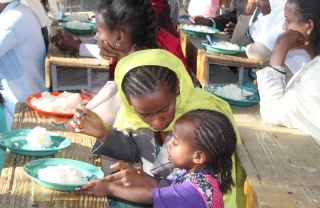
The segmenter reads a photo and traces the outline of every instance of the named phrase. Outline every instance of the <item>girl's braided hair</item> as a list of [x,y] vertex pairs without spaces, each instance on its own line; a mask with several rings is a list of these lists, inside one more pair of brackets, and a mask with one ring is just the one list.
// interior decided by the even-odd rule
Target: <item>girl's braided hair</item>
[[210,166],[214,169],[216,174],[219,181],[219,186],[221,191],[225,193],[229,190],[234,183],[231,172],[232,168],[232,154],[234,153],[236,146],[236,134],[234,130],[233,126],[229,119],[223,114],[216,111],[199,109],[197,110],[190,111],[182,116],[185,119],[189,119],[194,125],[194,135],[195,145],[205,152],[210,156],[211,160]]
[[145,46],[149,48],[159,48],[155,42],[157,34],[156,15],[151,3],[150,0],[101,0],[100,4],[98,8],[98,12],[103,16],[106,26],[112,31],[119,28],[128,28],[133,43],[140,47]]
[[128,101],[130,96],[137,97],[143,97],[145,94],[152,93],[158,89],[163,86],[167,86],[171,93],[175,93],[177,84],[178,83],[178,79],[175,73],[171,70],[165,67],[157,66],[140,66],[130,70],[124,77],[122,83],[121,87],[124,92],[126,96]]
[[295,9],[299,16],[299,21],[303,23],[309,21],[307,20],[312,20],[314,24],[314,28],[311,33],[310,36],[310,40],[313,46],[314,54],[317,55],[319,54],[320,50],[320,5],[318,0],[290,0],[290,2],[294,4],[296,6]]

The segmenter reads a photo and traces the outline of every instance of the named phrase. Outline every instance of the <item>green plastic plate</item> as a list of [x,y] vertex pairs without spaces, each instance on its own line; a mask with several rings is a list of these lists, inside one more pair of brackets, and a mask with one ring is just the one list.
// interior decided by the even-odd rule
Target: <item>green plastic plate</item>
[[45,156],[52,155],[57,153],[61,150],[66,148],[70,146],[71,142],[67,138],[60,135],[52,132],[48,132],[50,136],[53,143],[51,146],[43,149],[35,149],[29,145],[27,140],[26,139],[31,130],[32,129],[15,129],[17,130],[13,130],[5,132],[1,134],[0,135],[0,145],[7,147],[9,150],[17,154],[29,156]]
[[238,88],[243,89],[250,92],[253,92],[254,94],[250,96],[247,96],[247,100],[241,101],[228,98],[215,94],[215,90],[219,87],[223,87],[230,84],[211,84],[206,87],[205,90],[221,98],[227,102],[231,105],[238,106],[252,106],[257,104],[261,101],[260,100],[259,92],[255,89],[243,86],[238,86]]
[[47,182],[39,179],[38,176],[38,171],[47,167],[48,166],[71,165],[72,165],[78,170],[82,172],[84,178],[87,178],[89,182],[89,180],[95,178],[101,179],[105,176],[104,175],[103,171],[97,167],[91,164],[84,162],[70,159],[58,158],[43,158],[45,159],[40,159],[32,161],[29,162],[24,165],[23,169],[25,174],[29,177],[34,180],[40,185],[51,189],[63,191],[75,191],[75,188],[78,187],[85,185],[86,184],[62,184]]
[[[196,27],[200,25],[186,24],[182,24],[182,25],[178,27],[186,34],[189,35],[198,36],[202,36],[211,35],[217,33],[219,33],[219,30],[215,28],[201,25],[200,26],[208,31],[208,32],[197,31],[197,29]],[[192,29],[193,28],[195,29]]]
[[76,34],[87,34],[92,32],[96,29],[96,25],[92,23],[83,23],[81,24],[89,25],[90,29],[78,29],[68,28],[67,26],[67,22],[61,22],[58,24],[64,28],[64,30],[65,30],[71,33]]
[[[211,45],[206,41],[200,41],[200,43],[204,46],[206,50],[217,53],[229,55],[236,55],[240,53],[241,52],[245,52],[246,48],[247,47],[241,46],[238,45],[240,49],[238,50],[220,49],[222,48],[215,47]],[[212,41],[215,42],[219,42],[217,41]]]

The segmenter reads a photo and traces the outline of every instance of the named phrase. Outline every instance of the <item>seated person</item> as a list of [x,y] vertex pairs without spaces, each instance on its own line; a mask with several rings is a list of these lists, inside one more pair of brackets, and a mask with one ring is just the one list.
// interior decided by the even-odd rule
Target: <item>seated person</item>
[[[126,166],[126,171],[121,171],[117,174],[111,174],[112,180],[128,184],[141,186],[156,187],[157,183],[156,179],[163,176],[169,176],[171,169],[166,144],[170,137],[173,124],[181,115],[192,110],[199,109],[205,109],[218,111],[225,114],[229,118],[232,123],[237,136],[237,142],[240,142],[238,130],[234,124],[233,116],[229,105],[221,99],[199,88],[195,88],[190,77],[186,71],[182,62],[175,56],[165,50],[157,49],[151,49],[135,52],[125,57],[118,63],[115,76],[115,80],[121,99],[122,105],[117,115],[117,119],[113,128],[108,127],[98,115],[84,107],[81,108],[86,114],[80,118],[79,112],[75,112],[75,119],[71,123],[76,132],[87,134],[96,137],[97,141],[92,150],[92,154],[101,154],[119,160],[123,160],[129,162],[142,162],[144,173],[137,175],[135,169],[131,166]],[[236,202],[236,192],[240,191],[234,187],[224,197],[226,207],[237,207]],[[232,173],[233,180],[235,181],[235,173],[233,168]],[[100,114],[108,114],[110,111],[105,111]],[[234,156],[233,158],[233,166],[234,167]]]
[[[248,58],[252,59],[263,60],[267,66],[270,60],[273,47],[276,40],[279,34],[283,32],[282,25],[285,18],[284,13],[284,9],[285,1],[279,0],[266,0],[258,3],[258,7],[260,11],[260,15],[257,15],[257,19],[251,24],[248,22],[245,23],[246,18],[242,18],[237,24],[231,42],[241,45],[245,45],[248,44],[246,48],[246,53]],[[305,50],[294,50],[296,51],[289,52],[285,61],[286,67],[286,72],[290,75],[286,77],[289,80],[295,72],[299,70],[303,64],[307,63],[311,60],[310,57]],[[239,16],[243,17],[243,15]]]
[[170,161],[172,166],[176,169],[173,178],[165,178],[160,181],[161,187],[153,188],[133,186],[125,186],[110,182],[105,178],[100,180],[96,179],[92,180],[86,185],[77,189],[85,194],[99,196],[105,196],[110,195],[130,201],[142,204],[151,205],[155,208],[170,207],[191,207],[203,208],[210,207],[215,208],[224,207],[222,195],[229,191],[234,182],[231,176],[232,164],[232,156],[236,147],[236,136],[231,123],[227,117],[221,113],[215,111],[205,110],[194,110],[188,112],[180,117],[175,123],[172,132],[172,137],[167,143],[167,147]]
[[188,8],[188,14],[193,17],[196,16],[202,16],[206,18],[209,17],[215,17],[218,9],[219,9],[220,5],[220,0],[204,0],[200,1],[196,0],[190,0]]
[[6,103],[5,108],[7,127],[9,130],[11,127],[16,102],[25,102],[30,95],[43,92],[47,90],[45,86],[44,74],[45,58],[46,54],[44,40],[42,35],[40,23],[36,16],[28,6],[22,4],[17,0],[0,0],[0,53],[0,78],[2,83],[3,89],[1,93],[4,98]]
[[[320,146],[320,104],[319,100],[320,94],[320,87],[319,83],[320,73],[320,59],[319,55],[320,31],[319,18],[320,5],[317,0],[287,0],[285,7],[285,15],[286,19],[283,25],[284,33],[280,34],[275,43],[270,62],[270,66],[258,71],[257,74],[257,82],[261,100],[260,105],[261,118],[268,123],[301,129],[311,135],[314,139],[316,143]],[[285,82],[285,71],[283,67],[288,52],[297,49],[305,49],[309,55],[313,60],[305,65],[298,71],[294,75],[288,83]]]
[[205,25],[210,27],[214,27],[221,31],[225,32],[230,39],[231,39],[234,28],[237,23],[237,20],[239,16],[245,12],[248,14],[252,14],[256,6],[256,0],[232,0],[230,4],[230,10],[225,14],[219,15],[215,17],[206,17],[208,18],[201,16],[192,16],[191,15],[190,20],[192,24],[196,24]]

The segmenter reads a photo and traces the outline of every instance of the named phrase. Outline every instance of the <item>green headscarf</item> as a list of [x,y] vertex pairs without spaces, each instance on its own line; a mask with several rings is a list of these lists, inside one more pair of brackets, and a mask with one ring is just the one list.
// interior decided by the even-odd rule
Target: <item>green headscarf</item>
[[141,66],[145,66],[149,65],[166,67],[175,72],[179,80],[180,90],[180,94],[176,100],[176,107],[174,119],[171,123],[164,131],[171,131],[173,128],[174,122],[181,116],[187,112],[198,109],[204,109],[213,110],[224,113],[234,124],[234,120],[232,114],[229,104],[214,95],[199,88],[195,88],[192,81],[181,60],[171,53],[165,50],[159,49],[150,49],[136,52],[122,59],[118,63],[115,72],[115,80],[117,84],[117,87],[121,97],[122,105],[117,115],[117,118],[114,125],[115,127],[123,130],[128,129],[136,130],[140,128],[148,128],[154,130],[153,128],[140,119],[128,101],[121,87],[124,76],[132,69]]

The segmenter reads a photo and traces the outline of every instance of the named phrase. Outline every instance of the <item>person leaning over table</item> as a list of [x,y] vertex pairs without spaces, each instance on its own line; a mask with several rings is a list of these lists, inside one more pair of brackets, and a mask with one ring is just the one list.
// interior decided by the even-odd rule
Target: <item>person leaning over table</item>
[[[266,65],[269,63],[274,45],[277,38],[279,34],[283,32],[282,26],[285,19],[284,10],[285,5],[285,1],[281,0],[264,0],[258,2],[258,8],[260,10],[260,14],[252,16],[250,20],[243,15],[240,16],[231,40],[231,42],[240,45],[246,45],[246,53],[248,58],[258,60],[263,60]],[[285,61],[285,67],[287,74],[289,75],[285,77],[287,82],[293,75],[296,72],[306,63],[312,61],[309,55],[304,49],[298,49],[300,50],[290,51],[287,55]],[[252,20],[256,17],[256,20]]]
[[3,88],[1,91],[6,103],[5,108],[7,127],[9,130],[11,127],[16,102],[25,102],[28,96],[36,93],[40,93],[47,90],[45,86],[44,73],[45,58],[46,54],[44,41],[41,30],[41,26],[37,18],[30,8],[16,0],[0,0],[0,78]]
[[[124,167],[113,167],[125,170],[106,177],[106,180],[132,185],[151,187],[157,187],[157,179],[162,176],[168,176],[171,172],[171,166],[168,160],[168,156],[166,144],[170,137],[172,128],[175,121],[183,114],[192,110],[199,109],[205,109],[218,111],[226,115],[232,123],[237,136],[237,144],[241,143],[239,133],[236,126],[230,107],[226,102],[210,93],[195,87],[181,60],[169,52],[161,49],[149,49],[136,52],[129,55],[120,60],[115,71],[115,79],[122,103],[113,128],[108,127],[101,119],[98,115],[84,107],[81,108],[86,114],[79,118],[79,112],[75,112],[75,120],[71,122],[75,131],[96,137],[97,141],[91,151],[94,154],[102,154],[120,160],[131,162],[142,162],[144,172],[138,175],[135,168],[128,164]],[[226,207],[237,207],[236,202],[236,193],[242,190],[237,190],[234,186],[231,191],[224,196],[224,202]],[[233,155],[233,165],[232,176],[236,184],[235,163]],[[100,113],[108,114],[108,110]]]
[[[283,25],[284,33],[280,34],[276,41],[272,54],[269,66],[257,72],[257,82],[261,101],[260,106],[261,117],[265,121],[272,124],[301,129],[311,135],[319,147],[320,145],[320,104],[319,100],[320,96],[320,86],[319,82],[320,76],[320,58],[319,54],[320,46],[320,5],[318,0],[287,0],[285,7],[285,15],[286,19]],[[300,48],[306,49],[313,61],[306,64],[297,72],[294,75],[286,86],[285,79],[285,71],[283,67],[286,56],[288,52]]]
[[221,31],[225,32],[229,38],[231,38],[233,33],[234,28],[237,23],[239,16],[244,13],[248,14],[253,14],[253,12],[257,5],[256,0],[232,0],[230,4],[230,9],[226,14],[222,14],[215,17],[208,17],[208,18],[201,16],[192,16],[191,15],[190,20],[192,24],[198,24],[216,28]]

